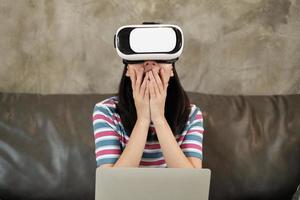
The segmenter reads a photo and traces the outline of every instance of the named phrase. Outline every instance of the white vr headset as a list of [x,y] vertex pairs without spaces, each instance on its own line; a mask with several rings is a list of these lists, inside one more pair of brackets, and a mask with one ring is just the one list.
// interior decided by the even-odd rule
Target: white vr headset
[[122,26],[119,28],[114,36],[114,46],[118,54],[123,60],[124,64],[140,63],[146,60],[154,60],[160,63],[173,63],[177,61],[182,52],[184,43],[183,33],[180,27],[176,25],[168,24],[161,24],[153,22],[145,22],[141,25],[130,25]]

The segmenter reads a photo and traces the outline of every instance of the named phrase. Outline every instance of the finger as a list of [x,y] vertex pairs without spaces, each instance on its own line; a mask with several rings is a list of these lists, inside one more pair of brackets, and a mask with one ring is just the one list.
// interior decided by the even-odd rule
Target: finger
[[143,97],[144,95],[147,81],[147,73],[146,75],[141,86],[140,93]]
[[140,92],[140,88],[143,72],[143,68],[138,68],[137,71],[137,76],[136,80],[135,87],[138,92]]
[[135,81],[136,83],[135,79],[136,80],[135,76],[136,78],[135,71],[134,69],[131,75],[130,73],[131,84],[132,86],[132,90],[135,90]]
[[150,98],[155,98],[156,96],[155,92],[154,87],[153,79],[150,78],[149,86],[150,94]]
[[149,98],[149,81],[147,78],[146,83],[146,87],[144,97],[145,98],[148,100]]
[[162,94],[163,90],[164,89],[163,84],[158,74],[156,73],[151,73],[155,76],[154,77],[157,87],[158,91],[156,92],[160,92],[158,93]]
[[164,91],[166,88],[168,83],[167,82],[167,76],[166,72],[164,68],[161,68],[160,72],[162,79]]
[[154,92],[154,96],[156,96],[160,94],[159,91],[158,87],[154,78],[153,73],[154,72],[150,71],[150,77],[151,75],[150,79],[151,79],[153,84],[152,84]]

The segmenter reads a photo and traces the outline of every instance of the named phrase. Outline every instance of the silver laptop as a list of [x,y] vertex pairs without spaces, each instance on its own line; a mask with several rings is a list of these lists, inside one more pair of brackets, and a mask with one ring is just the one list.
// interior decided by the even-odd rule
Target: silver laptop
[[195,169],[173,168],[98,168],[96,170],[95,197],[95,200],[208,200],[211,174],[211,169]]

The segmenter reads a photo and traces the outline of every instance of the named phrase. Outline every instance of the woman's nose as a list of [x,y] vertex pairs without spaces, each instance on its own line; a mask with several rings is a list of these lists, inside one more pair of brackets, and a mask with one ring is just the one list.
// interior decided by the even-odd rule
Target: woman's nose
[[157,62],[155,61],[146,61],[145,60],[144,65],[157,65]]
[[146,72],[150,71],[153,67],[158,66],[158,65],[156,61],[146,61],[144,62],[145,72]]

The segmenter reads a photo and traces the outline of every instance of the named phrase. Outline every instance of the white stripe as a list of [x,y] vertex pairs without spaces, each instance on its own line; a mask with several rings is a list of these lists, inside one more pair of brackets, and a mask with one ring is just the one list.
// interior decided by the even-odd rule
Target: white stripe
[[194,140],[185,140],[181,143],[184,144],[194,144],[202,146],[201,144],[202,143]]
[[166,162],[165,164],[159,165],[151,165],[143,166],[145,165],[140,165],[141,168],[152,168],[150,167],[159,168],[165,168],[167,166]]
[[149,153],[156,153],[161,152],[161,148],[157,149],[145,149],[144,147],[144,152]]
[[96,160],[98,160],[108,158],[117,158],[121,155],[115,154],[109,154],[107,155],[101,155],[96,158]]
[[188,129],[188,131],[193,130],[198,130],[203,131],[205,129],[203,127],[199,126],[193,126],[195,127],[190,127],[192,128]]
[[163,157],[158,157],[160,158],[142,158],[141,161],[152,162],[156,161],[163,160]]
[[198,150],[200,149],[190,148],[182,148],[182,151],[185,152],[194,152],[202,154],[202,151]]
[[110,150],[115,149],[119,149],[121,148],[117,145],[106,145],[102,147],[98,147],[95,151],[95,153],[96,153],[102,150]]
[[104,132],[108,132],[106,131],[112,132],[110,131],[116,132],[114,129],[105,127],[103,128],[99,128],[95,129],[94,134],[95,136],[97,133]]
[[116,126],[108,121],[107,121],[103,119],[97,119],[93,121],[93,125],[96,125],[98,123],[106,123],[110,126],[114,128],[116,128]]
[[97,143],[98,141],[111,140],[119,140],[119,137],[117,136],[102,136],[98,138],[94,141]]
[[199,130],[195,131],[193,131],[188,133],[188,135],[193,135],[198,136],[202,138],[203,138],[203,133],[201,132],[202,133],[198,132]]

